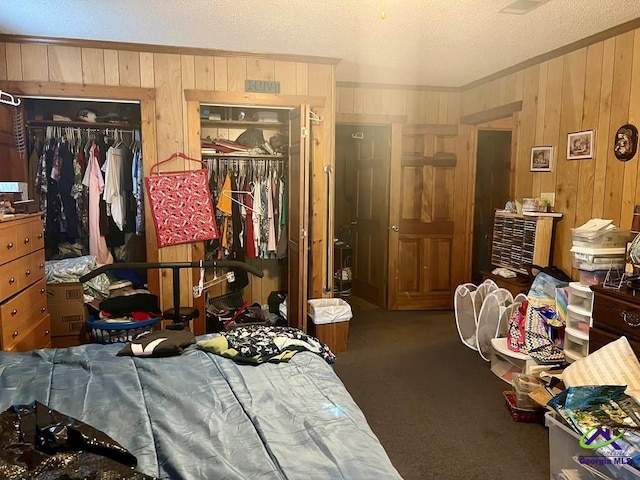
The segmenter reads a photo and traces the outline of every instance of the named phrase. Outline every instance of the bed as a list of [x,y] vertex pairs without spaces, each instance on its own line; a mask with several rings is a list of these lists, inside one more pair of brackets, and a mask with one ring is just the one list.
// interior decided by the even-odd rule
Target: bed
[[2,412],[12,405],[37,401],[88,424],[113,438],[137,458],[137,471],[154,477],[168,479],[383,479],[401,479],[361,412],[330,365],[311,351],[296,353],[288,363],[267,363],[257,366],[239,364],[230,359],[189,346],[181,355],[163,358],[116,357],[123,344],[90,344],[65,349],[47,349],[21,353],[0,352],[0,408]]

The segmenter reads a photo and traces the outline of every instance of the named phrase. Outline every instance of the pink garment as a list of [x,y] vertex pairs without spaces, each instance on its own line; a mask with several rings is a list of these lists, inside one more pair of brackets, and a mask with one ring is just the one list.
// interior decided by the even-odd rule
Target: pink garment
[[277,247],[276,240],[275,229],[275,225],[273,197],[272,183],[271,183],[270,179],[267,179],[267,201],[268,213],[267,211],[268,219],[268,235],[267,252],[275,252]]
[[100,234],[100,209],[99,204],[101,195],[105,187],[104,181],[98,160],[98,148],[95,144],[91,146],[84,178],[82,183],[89,188],[89,248],[90,254],[96,258],[96,265],[100,266],[113,263],[113,258],[106,244],[105,237]]

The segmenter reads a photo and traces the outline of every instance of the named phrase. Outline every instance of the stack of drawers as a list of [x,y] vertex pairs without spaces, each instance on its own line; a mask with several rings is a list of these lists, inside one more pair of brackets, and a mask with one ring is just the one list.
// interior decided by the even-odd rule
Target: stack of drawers
[[44,277],[45,265],[43,224],[40,214],[26,214],[6,217],[0,222],[0,349],[7,351],[25,351],[50,346],[50,323],[47,309],[46,286]]
[[568,287],[568,300],[566,325],[564,339],[564,351],[567,362],[572,362],[587,355],[589,347],[589,330],[591,325],[593,298],[593,293],[589,287],[576,282],[571,282]]

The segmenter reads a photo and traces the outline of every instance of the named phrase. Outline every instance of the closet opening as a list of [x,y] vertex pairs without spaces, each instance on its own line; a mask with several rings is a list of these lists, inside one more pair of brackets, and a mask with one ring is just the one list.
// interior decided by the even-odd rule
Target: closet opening
[[[44,217],[45,260],[58,260],[77,257],[94,256],[97,265],[119,262],[145,262],[147,258],[144,217],[143,169],[140,102],[132,101],[26,96],[24,100],[24,122],[25,140],[21,154],[26,159],[29,194]],[[138,283],[146,283],[146,278],[140,278]]]
[[[224,104],[200,104],[201,157],[208,167],[210,181],[209,185],[216,210],[216,221],[221,238],[205,242],[204,254],[205,260],[224,259],[245,261],[265,273],[263,278],[248,276],[243,294],[244,300],[250,305],[256,303],[265,304],[273,292],[287,293],[288,287],[289,153],[289,125],[291,108]],[[212,288],[207,292],[210,299],[224,293],[226,285],[222,283],[218,289]],[[207,278],[213,274],[208,271]]]

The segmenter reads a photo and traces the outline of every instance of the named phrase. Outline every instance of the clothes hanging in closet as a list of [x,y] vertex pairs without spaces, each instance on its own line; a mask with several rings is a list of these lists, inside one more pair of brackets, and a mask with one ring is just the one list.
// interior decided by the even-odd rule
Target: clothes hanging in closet
[[142,161],[139,132],[134,136],[130,148],[122,139],[122,132],[112,134],[113,138],[94,128],[73,128],[47,127],[45,140],[35,140],[32,144],[33,151],[39,157],[35,186],[40,198],[40,208],[44,215],[45,231],[45,245],[54,258],[60,244],[67,243],[75,245],[80,254],[90,254],[96,256],[98,264],[111,263],[113,259],[110,250],[127,244],[127,235],[144,234],[144,212],[142,186]]
[[286,227],[286,181],[283,174],[284,169],[282,160],[222,158],[206,159],[209,166],[210,175],[210,187],[216,208],[216,217],[221,237],[214,249],[218,258],[228,257],[233,254],[241,253],[248,258],[260,258],[265,259],[286,257],[287,250]]

